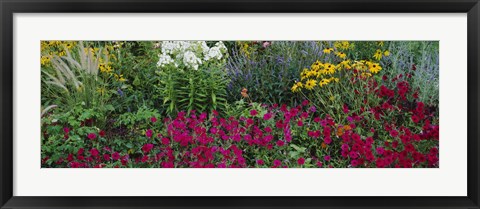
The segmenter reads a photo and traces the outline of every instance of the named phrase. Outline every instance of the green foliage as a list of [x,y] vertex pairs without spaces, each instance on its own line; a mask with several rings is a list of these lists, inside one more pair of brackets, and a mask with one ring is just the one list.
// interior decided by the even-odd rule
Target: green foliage
[[206,111],[210,112],[213,110],[222,110],[225,108],[226,100],[226,86],[228,81],[224,68],[221,66],[210,65],[196,70],[181,71],[173,67],[168,67],[164,68],[158,72],[158,84],[157,86],[159,94],[163,97],[163,102],[168,113],[173,114],[179,111],[187,111],[196,110],[202,112]]

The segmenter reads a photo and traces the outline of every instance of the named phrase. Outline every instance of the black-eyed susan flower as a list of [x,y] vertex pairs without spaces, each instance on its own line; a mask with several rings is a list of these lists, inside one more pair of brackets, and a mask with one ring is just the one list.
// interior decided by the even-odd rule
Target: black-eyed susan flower
[[313,70],[309,70],[311,71],[307,71],[306,76],[308,78],[314,77],[317,76],[317,72]]
[[382,68],[378,63],[368,62],[368,68],[370,72],[375,74],[382,70]]
[[320,87],[322,87],[328,84],[329,83],[329,79],[322,79],[319,83]]
[[380,60],[382,58],[382,54],[383,54],[381,50],[379,49],[378,48],[373,57],[378,60]]
[[390,54],[390,53],[387,49],[384,53],[384,56],[388,57]]
[[336,52],[336,54],[335,52],[336,56],[341,58],[342,59],[346,58],[346,54],[342,52]]
[[329,54],[335,49],[328,47],[324,49],[323,48],[323,52],[327,54]]
[[325,63],[324,66],[325,74],[331,74],[335,73],[335,70],[336,66],[330,63]]
[[296,82],[292,87],[292,89],[291,87],[292,92],[298,92],[302,87],[303,89],[303,83],[301,82]]
[[339,63],[339,67],[346,69],[351,69],[350,62],[350,60],[345,60]]
[[301,73],[300,76],[302,81],[303,80],[307,78],[308,71],[310,71],[306,68],[304,68]]
[[313,89],[317,84],[317,81],[313,79],[309,79],[305,84],[305,88],[309,90]]

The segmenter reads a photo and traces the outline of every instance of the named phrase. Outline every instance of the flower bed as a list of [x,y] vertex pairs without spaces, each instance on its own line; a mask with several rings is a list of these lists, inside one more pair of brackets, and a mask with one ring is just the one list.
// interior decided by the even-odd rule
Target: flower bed
[[[97,89],[89,91],[96,100],[88,102],[80,97],[72,102],[64,102],[45,92],[53,87],[42,85],[42,99],[44,106],[56,105],[42,112],[42,167],[99,168],[412,168],[439,168],[439,131],[438,98],[424,98],[425,93],[418,83],[424,69],[432,66],[421,63],[420,69],[411,61],[418,58],[393,51],[396,45],[391,42],[388,49],[383,42],[342,42],[309,43],[299,46],[291,43],[261,42],[212,42],[172,42],[146,43],[147,54],[138,54],[146,60],[129,60],[140,46],[125,42],[110,47],[106,42],[106,52],[91,53],[91,59],[98,61],[98,73],[92,73],[92,80],[83,73],[72,77],[82,84],[68,86],[68,81],[62,86],[69,91],[68,96],[85,94],[90,81],[96,83]],[[298,77],[276,81],[281,91],[265,97],[255,95],[271,83],[237,83],[248,77],[241,77],[245,72],[261,76],[268,76],[263,72],[252,72],[258,70],[268,71],[270,67],[284,69],[276,72],[295,72]],[[241,65],[237,63],[268,61],[275,53],[286,52],[289,46],[311,49],[312,58],[287,55],[304,61],[289,62],[296,67],[290,69],[287,63]],[[58,69],[59,62],[49,67],[47,55],[42,55],[43,70],[50,80],[55,78],[49,70]],[[120,59],[135,62],[131,66],[142,66],[141,74],[130,71]],[[233,102],[227,97],[235,90],[238,97]],[[66,47],[62,54],[75,60],[75,55],[71,55]],[[143,84],[142,80],[155,82],[156,85]],[[88,50],[81,48],[78,57],[84,51],[89,56]],[[58,59],[59,55],[52,55],[52,60]],[[355,60],[366,55],[371,58]],[[84,44],[75,42],[72,47]],[[153,56],[158,56],[155,61],[150,61]],[[225,66],[237,66],[230,70]],[[363,47],[363,51],[354,48]]]

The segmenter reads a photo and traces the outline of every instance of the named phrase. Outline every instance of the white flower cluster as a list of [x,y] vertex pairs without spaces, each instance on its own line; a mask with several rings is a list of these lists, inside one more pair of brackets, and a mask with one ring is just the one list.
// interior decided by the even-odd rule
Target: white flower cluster
[[212,48],[208,47],[206,41],[164,41],[159,44],[162,53],[159,56],[159,60],[157,64],[160,68],[172,64],[176,67],[183,66],[190,69],[198,70],[199,66],[203,64],[217,60],[221,60],[226,57],[227,51],[226,47],[221,41],[216,43]]

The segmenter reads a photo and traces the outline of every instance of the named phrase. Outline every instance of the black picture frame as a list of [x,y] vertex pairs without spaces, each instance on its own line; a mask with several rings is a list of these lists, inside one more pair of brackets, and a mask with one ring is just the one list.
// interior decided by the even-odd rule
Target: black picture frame
[[[1,208],[122,208],[283,208],[470,208],[480,208],[479,153],[480,149],[479,140],[479,90],[480,86],[479,67],[479,20],[480,6],[478,0],[325,0],[203,0],[71,0],[0,0],[1,20],[0,61],[1,65],[0,84],[0,116],[1,120],[0,133],[0,202]],[[13,14],[18,13],[191,13],[209,12],[218,13],[255,13],[262,12],[271,13],[290,12],[301,13],[468,13],[468,24],[468,162],[468,195],[464,197],[301,197],[29,197],[13,196],[13,120],[13,110],[16,106],[13,102]]]

